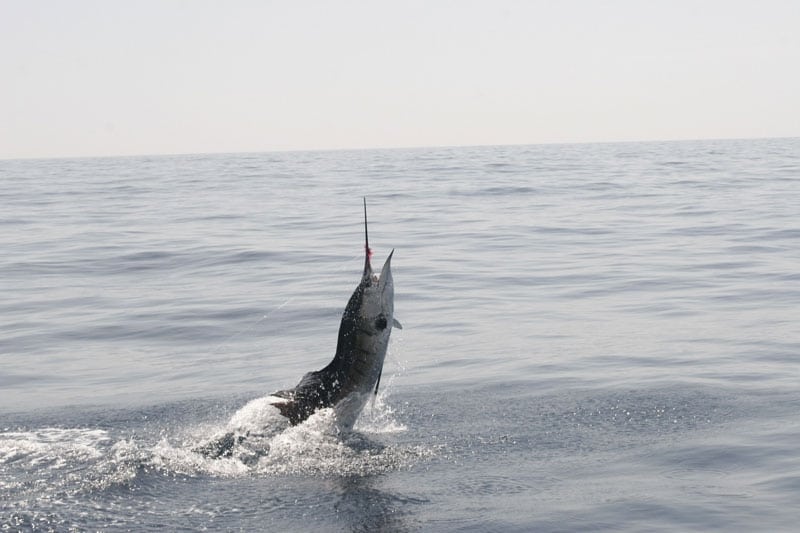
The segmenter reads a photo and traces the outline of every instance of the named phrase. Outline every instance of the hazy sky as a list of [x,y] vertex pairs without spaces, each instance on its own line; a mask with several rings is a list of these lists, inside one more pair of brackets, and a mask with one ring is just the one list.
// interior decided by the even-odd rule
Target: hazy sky
[[800,0],[482,1],[302,1],[0,0],[0,158],[456,145],[784,136],[800,136]]

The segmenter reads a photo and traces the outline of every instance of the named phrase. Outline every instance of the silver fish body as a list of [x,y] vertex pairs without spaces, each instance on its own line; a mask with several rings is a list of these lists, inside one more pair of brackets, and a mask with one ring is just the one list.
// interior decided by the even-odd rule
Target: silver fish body
[[[274,393],[277,400],[273,403],[293,425],[302,422],[318,409],[333,407],[340,425],[351,428],[372,393],[377,392],[392,328],[399,325],[394,316],[394,288],[391,267],[391,261],[394,250],[388,256],[378,276],[374,274],[370,261],[370,251],[367,236],[365,265],[361,281],[349,299],[341,319],[335,356],[325,368],[305,374],[296,387]],[[365,204],[365,235],[366,231],[366,208]]]
[[[365,246],[366,256],[364,270],[360,282],[348,301],[341,319],[335,356],[325,368],[305,374],[296,387],[276,392],[266,400],[294,425],[301,423],[318,410],[333,407],[339,427],[347,429],[352,427],[370,397],[377,393],[392,327],[401,327],[394,317],[394,289],[391,268],[391,261],[394,250],[388,256],[378,276],[374,274],[370,261],[371,252],[368,241],[365,201]],[[195,448],[197,452],[213,458],[234,456],[235,450],[241,449],[252,435],[250,430],[237,427]],[[255,461],[267,451],[257,449],[255,454],[245,455]]]

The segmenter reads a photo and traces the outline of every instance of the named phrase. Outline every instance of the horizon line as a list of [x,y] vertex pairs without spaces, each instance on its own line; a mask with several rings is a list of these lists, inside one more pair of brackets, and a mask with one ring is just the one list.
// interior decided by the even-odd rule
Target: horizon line
[[465,148],[511,147],[538,146],[616,144],[632,144],[682,142],[715,141],[772,140],[793,139],[800,139],[800,135],[791,135],[787,136],[723,137],[691,138],[677,138],[633,140],[577,141],[550,141],[526,143],[477,144],[382,146],[369,147],[329,148],[275,149],[231,151],[185,152],[143,153],[133,154],[77,155],[31,156],[13,157],[0,156],[0,162],[11,161],[61,160],[165,157],[208,156],[259,154],[340,152],[411,150]]

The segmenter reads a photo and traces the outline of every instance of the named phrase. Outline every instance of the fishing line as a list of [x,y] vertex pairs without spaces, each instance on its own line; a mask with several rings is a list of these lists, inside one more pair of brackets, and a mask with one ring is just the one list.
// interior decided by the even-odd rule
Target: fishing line
[[220,350],[234,339],[254,329],[271,315],[287,306],[290,302],[294,300],[294,297],[290,297],[282,303],[265,314],[263,315],[256,321],[249,326],[245,327],[238,331],[232,334],[214,348],[211,352],[211,354],[217,354]]
[[[249,325],[242,328],[238,331],[234,332],[210,351],[210,355],[216,355],[220,352],[235,339],[254,330],[263,322],[271,316],[284,308],[297,298],[295,297],[290,297]],[[349,264],[360,258],[362,254],[356,254],[349,259],[339,262],[337,266],[329,271],[333,273],[338,273],[345,270]],[[291,278],[283,278],[287,280]]]

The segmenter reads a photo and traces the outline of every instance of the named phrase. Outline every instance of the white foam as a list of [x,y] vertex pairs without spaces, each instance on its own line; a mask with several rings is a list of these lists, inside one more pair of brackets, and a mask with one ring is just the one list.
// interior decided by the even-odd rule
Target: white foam
[[173,473],[188,475],[207,474],[222,477],[233,477],[247,474],[251,470],[244,463],[234,458],[228,458],[212,459],[196,452],[190,447],[172,444],[167,439],[163,439],[151,449],[152,455],[150,461],[154,467]]
[[317,475],[367,475],[409,466],[428,454],[424,448],[418,447],[385,446],[357,434],[342,432],[333,409],[323,409],[316,412],[303,423],[289,428],[273,438],[270,443],[269,453],[261,458],[255,467],[255,471],[261,474],[279,475],[292,474]]
[[273,403],[286,400],[272,396],[264,396],[250,401],[233,415],[227,425],[228,430],[242,433],[251,432],[261,432],[265,428],[275,426],[286,426],[285,419],[280,413]]
[[0,432],[0,464],[15,463],[26,463],[30,466],[37,466],[46,464],[52,468],[60,468],[71,462],[91,460],[101,457],[103,453],[102,448],[107,446],[110,440],[106,431],[98,429],[71,429],[46,427],[31,431],[14,431]]
[[367,403],[355,425],[354,429],[361,432],[378,434],[389,433],[396,433],[406,431],[407,427],[395,419],[394,415],[394,411],[386,401],[384,393],[373,397],[373,401]]
[[[196,428],[188,441],[178,446],[162,440],[154,451],[154,459],[160,467],[180,473],[203,473],[222,476],[234,476],[246,474],[267,475],[303,474],[308,475],[364,475],[408,466],[431,454],[427,448],[408,446],[387,446],[371,439],[370,435],[394,433],[405,431],[405,427],[394,418],[394,413],[383,395],[379,396],[367,404],[356,425],[357,432],[352,432],[346,422],[342,423],[340,410],[320,409],[298,426],[291,426],[272,404],[283,399],[267,396],[251,400],[236,412],[224,425]],[[198,448],[217,439],[232,436],[233,442],[229,457],[212,458],[197,452]]]
[[[411,466],[432,452],[423,446],[386,445],[372,438],[377,435],[401,432],[406,428],[395,420],[393,411],[382,394],[365,408],[353,432],[343,427],[334,409],[321,409],[297,426],[292,426],[271,403],[279,400],[271,395],[248,401],[222,425],[208,425],[185,428],[150,445],[135,438],[114,441],[106,430],[86,428],[46,428],[0,432],[0,467],[9,467],[18,472],[28,472],[51,482],[66,483],[77,490],[100,490],[111,485],[128,483],[143,471],[157,470],[172,474],[229,477],[252,475],[364,475]],[[196,451],[203,443],[228,434],[234,434],[232,453],[228,457],[214,458]],[[14,491],[22,490],[21,479],[12,478],[0,479],[0,489]]]

